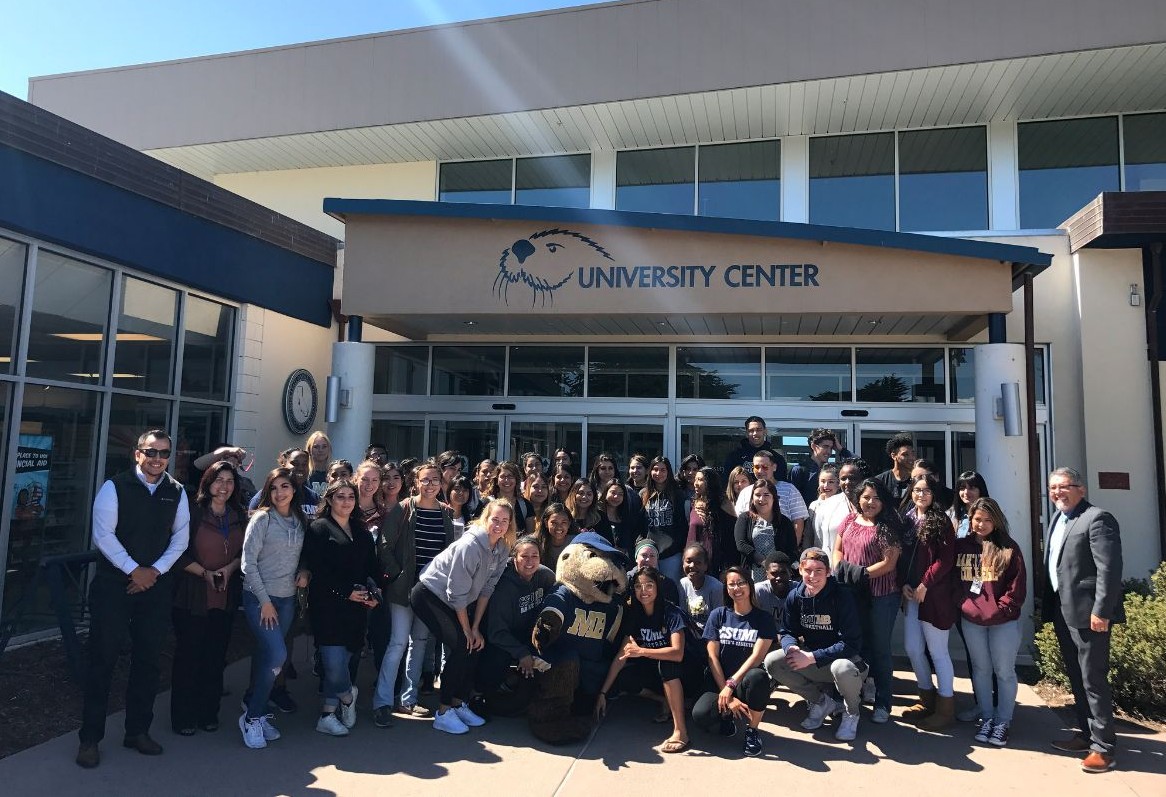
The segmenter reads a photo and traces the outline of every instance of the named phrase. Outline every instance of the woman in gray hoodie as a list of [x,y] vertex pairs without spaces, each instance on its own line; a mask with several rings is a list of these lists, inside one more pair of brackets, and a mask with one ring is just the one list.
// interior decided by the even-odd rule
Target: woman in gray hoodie
[[295,499],[300,484],[291,468],[279,467],[269,473],[261,490],[257,509],[251,518],[245,533],[241,559],[244,582],[243,608],[246,619],[256,640],[256,649],[252,657],[251,687],[246,710],[240,717],[239,723],[245,744],[251,748],[261,748],[281,735],[268,720],[267,706],[274,681],[287,657],[285,637],[294,619],[296,587],[307,587],[308,575],[299,565],[307,522],[300,505]]
[[434,720],[434,728],[453,734],[462,734],[485,723],[468,706],[474,680],[477,656],[485,644],[480,628],[489,599],[504,570],[517,535],[514,506],[507,498],[495,498],[488,505],[482,518],[449,547],[437,555],[424,570],[410,594],[410,603],[416,615],[447,649],[447,661],[441,680],[438,712]]

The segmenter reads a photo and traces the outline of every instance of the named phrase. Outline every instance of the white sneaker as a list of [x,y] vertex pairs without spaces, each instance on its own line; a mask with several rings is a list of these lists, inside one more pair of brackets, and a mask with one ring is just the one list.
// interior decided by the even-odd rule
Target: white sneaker
[[274,715],[267,715],[259,718],[263,731],[263,735],[266,741],[274,741],[281,738],[281,733],[270,721]]
[[888,722],[890,718],[890,714],[887,708],[879,707],[875,707],[872,713],[871,721],[877,724],[884,724]]
[[830,715],[835,710],[837,703],[830,695],[823,693],[818,701],[811,705],[810,704],[808,716],[801,722],[801,727],[806,730],[816,730],[821,727],[826,717]]
[[341,701],[338,708],[339,719],[344,726],[349,729],[353,728],[356,723],[356,702],[359,689],[355,686],[351,686],[351,701],[348,705]]
[[451,734],[458,735],[468,733],[469,728],[460,718],[455,709],[447,709],[446,711],[438,713],[435,717],[433,723],[434,729]]
[[245,712],[239,717],[239,726],[242,733],[244,743],[248,748],[255,749],[265,748],[268,745],[263,732],[262,722],[260,718],[248,719]]
[[467,703],[463,702],[460,706],[454,707],[453,710],[461,721],[468,727],[479,727],[485,724],[485,720],[470,709]]
[[873,704],[876,697],[877,689],[873,677],[868,677],[863,684],[861,695],[861,701],[864,703],[868,703]]
[[838,727],[835,734],[835,738],[840,741],[852,741],[856,738],[856,734],[860,715],[857,713],[851,714],[843,712]]
[[328,735],[340,737],[349,735],[349,730],[337,716],[335,712],[330,712],[320,716],[316,726],[316,731]]

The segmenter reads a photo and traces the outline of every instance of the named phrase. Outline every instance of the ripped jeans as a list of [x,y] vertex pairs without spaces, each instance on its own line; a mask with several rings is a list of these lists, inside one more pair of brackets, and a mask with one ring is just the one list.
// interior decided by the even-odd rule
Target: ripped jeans
[[278,622],[275,628],[264,628],[260,621],[260,605],[256,597],[250,592],[244,590],[242,603],[245,617],[256,642],[251,663],[251,694],[247,710],[248,719],[268,715],[268,700],[276,677],[280,671],[287,656],[285,637],[294,620],[296,600],[295,596],[283,597],[269,597],[277,612]]

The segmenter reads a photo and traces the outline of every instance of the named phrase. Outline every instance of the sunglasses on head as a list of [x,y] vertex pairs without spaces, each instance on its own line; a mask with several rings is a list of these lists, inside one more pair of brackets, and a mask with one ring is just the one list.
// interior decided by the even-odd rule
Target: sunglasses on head
[[138,451],[144,455],[147,459],[154,459],[160,457],[163,459],[168,459],[171,455],[171,449],[163,449],[147,448],[143,449],[139,448]]

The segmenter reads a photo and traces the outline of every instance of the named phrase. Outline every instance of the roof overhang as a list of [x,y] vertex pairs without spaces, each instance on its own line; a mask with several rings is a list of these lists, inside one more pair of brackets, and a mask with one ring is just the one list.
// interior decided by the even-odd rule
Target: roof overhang
[[499,336],[697,337],[855,335],[925,335],[963,340],[983,328],[987,314],[1010,312],[1013,292],[1025,273],[1038,273],[1051,263],[1051,256],[1029,247],[934,236],[799,224],[601,210],[378,200],[325,199],[324,211],[347,224],[342,312],[418,341],[479,334]]
[[1071,253],[1084,248],[1104,249],[1143,248],[1155,243],[1166,243],[1166,192],[1106,192],[1100,194],[1063,224],[1062,228],[1068,231]]

